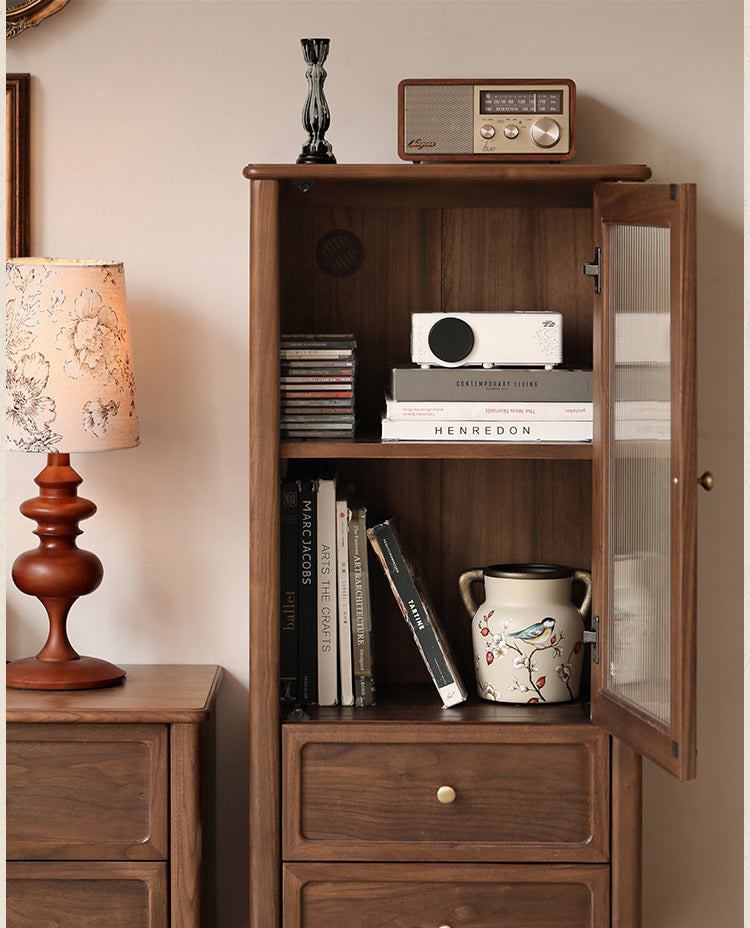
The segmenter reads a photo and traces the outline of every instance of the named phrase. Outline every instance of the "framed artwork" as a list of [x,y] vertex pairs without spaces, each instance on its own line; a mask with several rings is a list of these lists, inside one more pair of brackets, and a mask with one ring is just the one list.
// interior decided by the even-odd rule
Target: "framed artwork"
[[6,74],[6,257],[28,256],[30,243],[29,208],[29,177],[30,173],[29,138],[29,96],[30,74]]
[[6,0],[6,41],[14,37],[30,27],[38,26],[40,22],[57,12],[67,4],[70,0]]

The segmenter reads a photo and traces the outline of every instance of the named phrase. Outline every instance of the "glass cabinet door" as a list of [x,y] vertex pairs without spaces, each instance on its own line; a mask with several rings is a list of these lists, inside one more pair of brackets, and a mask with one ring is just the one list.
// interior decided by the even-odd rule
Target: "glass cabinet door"
[[593,238],[600,251],[600,294],[596,301],[597,356],[595,367],[600,405],[594,455],[595,509],[595,580],[600,613],[598,657],[592,672],[592,720],[681,779],[695,777],[696,523],[695,320],[695,189],[693,185],[601,184],[596,189]]

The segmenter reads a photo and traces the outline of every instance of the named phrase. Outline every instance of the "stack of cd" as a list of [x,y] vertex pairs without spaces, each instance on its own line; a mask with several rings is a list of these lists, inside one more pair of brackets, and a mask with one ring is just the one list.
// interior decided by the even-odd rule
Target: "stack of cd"
[[356,363],[356,342],[352,334],[328,334],[324,335],[282,335],[280,354],[280,425],[282,438],[305,439],[351,438],[354,434],[354,375]]

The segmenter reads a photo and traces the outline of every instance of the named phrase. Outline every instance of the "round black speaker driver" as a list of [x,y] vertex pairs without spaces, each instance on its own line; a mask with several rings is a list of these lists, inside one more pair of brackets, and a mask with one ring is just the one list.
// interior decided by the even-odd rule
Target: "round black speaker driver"
[[435,357],[447,363],[458,363],[464,360],[472,351],[474,344],[474,334],[470,325],[463,320],[455,317],[447,317],[433,324],[429,331],[428,340],[429,349]]

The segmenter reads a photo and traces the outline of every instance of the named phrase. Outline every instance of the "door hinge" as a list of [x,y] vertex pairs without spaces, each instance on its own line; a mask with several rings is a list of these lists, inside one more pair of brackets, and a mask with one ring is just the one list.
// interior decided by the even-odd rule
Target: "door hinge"
[[583,272],[585,276],[593,277],[595,285],[595,293],[598,294],[601,292],[601,249],[597,246],[594,250],[594,260],[589,263],[584,263],[583,268]]
[[586,629],[583,633],[583,644],[592,644],[592,658],[595,664],[599,664],[599,643],[598,639],[599,633],[599,616],[592,616],[592,627],[590,630]]

